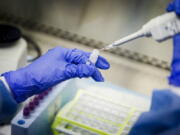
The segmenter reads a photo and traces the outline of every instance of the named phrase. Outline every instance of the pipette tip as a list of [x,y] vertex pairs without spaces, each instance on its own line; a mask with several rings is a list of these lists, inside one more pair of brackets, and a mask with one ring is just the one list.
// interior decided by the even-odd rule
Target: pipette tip
[[102,48],[98,50],[102,51],[105,51],[107,49],[105,48]]
[[100,49],[100,51],[105,51],[110,49],[113,48],[112,45],[109,45],[105,47]]

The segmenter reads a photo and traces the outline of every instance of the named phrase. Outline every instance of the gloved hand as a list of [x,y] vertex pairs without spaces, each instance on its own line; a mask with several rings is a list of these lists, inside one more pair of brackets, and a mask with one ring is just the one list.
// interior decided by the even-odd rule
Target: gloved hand
[[176,35],[173,37],[173,57],[171,65],[171,74],[168,79],[169,79],[169,84],[175,86],[180,86],[180,34]]
[[56,48],[49,50],[46,54],[42,56],[31,64],[27,66],[16,71],[12,71],[4,73],[3,75],[5,78],[11,89],[15,99],[17,102],[21,102],[25,100],[32,95],[40,93],[45,90],[63,81],[67,80],[71,78],[80,77],[78,78],[86,77],[84,78],[91,77],[96,81],[100,81],[98,82],[104,81],[104,80],[101,74],[97,68],[104,69],[108,69],[110,66],[106,59],[100,56],[99,56],[97,61],[95,65],[91,63],[92,64],[88,65],[85,64],[89,57],[90,53],[85,52],[77,49],[69,49],[60,47],[56,47]]
[[173,12],[172,11],[176,12],[177,15],[180,15],[180,0],[172,0],[172,3],[171,1],[167,7],[167,11],[169,12]]
[[[149,112],[146,112],[141,115],[131,130],[129,135],[180,135],[180,97],[169,90],[164,90],[160,91],[154,91],[153,93],[151,107]],[[169,78],[169,84],[172,85],[176,86],[180,86],[180,34],[173,36],[173,43],[174,47],[173,52],[173,57],[171,67],[171,74]],[[174,0],[168,5],[167,10],[169,12],[174,11],[178,15],[180,15],[180,0]]]
[[[174,36],[173,39],[173,46],[174,44],[173,51],[173,57],[171,65],[171,74],[169,78],[169,84],[172,85],[176,86],[180,86],[180,34],[178,34]],[[177,15],[180,15],[180,0],[174,0],[168,5],[167,10],[168,12],[172,12],[172,11],[176,12]]]
[[162,90],[160,91],[155,91],[153,92],[152,101],[151,107],[149,112],[146,112],[141,115],[138,120],[133,127],[130,132],[129,135],[180,135],[180,97],[169,90]]

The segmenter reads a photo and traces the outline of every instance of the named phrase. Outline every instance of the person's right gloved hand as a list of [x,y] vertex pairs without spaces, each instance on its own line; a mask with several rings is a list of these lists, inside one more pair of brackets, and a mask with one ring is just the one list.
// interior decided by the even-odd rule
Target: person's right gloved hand
[[[179,122],[180,116],[180,96],[172,92],[172,90],[162,90],[160,91],[154,91],[153,94],[151,102],[151,107],[149,111],[144,113],[140,116],[135,124],[132,128],[129,134],[130,135],[180,135],[180,120]],[[173,47],[174,45],[173,53],[173,57],[171,67],[171,74],[169,78],[169,84],[175,86],[180,86],[180,34],[178,34],[173,37]],[[169,12],[176,12],[177,15],[180,15],[180,0],[174,0],[168,5],[167,10]]]
[[[173,39],[173,56],[171,66],[171,74],[169,78],[169,84],[175,86],[180,86],[180,34],[178,34],[174,36]],[[178,15],[180,15],[180,0],[173,0],[167,7],[167,11],[170,12],[174,12]]]
[[180,34],[178,34],[174,36],[173,39],[173,56],[171,64],[171,73],[168,79],[169,79],[169,84],[175,86],[179,87],[180,85]]
[[73,49],[69,49],[60,47],[56,47],[56,48],[49,50],[46,54],[42,56],[31,64],[27,66],[16,71],[12,71],[4,73],[2,76],[4,76],[11,89],[15,99],[17,102],[21,102],[25,100],[29,97],[35,94],[41,93],[43,91],[59,83],[66,80],[77,77],[82,78],[92,77],[95,81],[101,82],[104,81],[103,77],[98,69],[108,69],[110,66],[106,59],[100,56],[99,56],[97,61],[95,65],[92,63],[89,65],[86,64],[86,62],[89,58],[90,53],[82,51],[83,50]]
[[172,0],[172,3],[171,1],[167,7],[167,11],[170,12],[176,12],[177,15],[180,15],[180,0]]
[[179,118],[180,120],[180,100],[179,96],[174,93],[170,90],[166,89],[162,90],[157,90],[153,91],[151,105],[150,110],[147,112],[142,113],[140,117],[138,119],[128,135],[180,135],[180,123]]

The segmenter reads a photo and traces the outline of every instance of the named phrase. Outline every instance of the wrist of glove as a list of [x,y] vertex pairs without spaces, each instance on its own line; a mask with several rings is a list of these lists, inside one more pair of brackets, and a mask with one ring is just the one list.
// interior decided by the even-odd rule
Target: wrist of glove
[[84,78],[91,77],[96,81],[102,82],[104,79],[102,75],[98,69],[108,69],[110,66],[106,59],[100,56],[99,56],[97,61],[95,64],[91,63],[90,65],[86,65],[86,61],[87,61],[90,55],[90,53],[85,52],[81,50],[75,49],[70,49],[59,47],[57,47],[50,50],[44,55],[42,56],[31,64],[27,66],[16,71],[12,71],[4,73],[3,75],[5,78],[11,89],[15,99],[17,102],[21,102],[25,100],[32,95],[40,93],[45,90],[61,82],[69,79],[78,77],[79,78]]
[[174,35],[173,42],[173,57],[171,65],[171,74],[168,79],[169,79],[169,84],[172,85],[176,86],[180,86],[180,34],[179,34],[175,36]]

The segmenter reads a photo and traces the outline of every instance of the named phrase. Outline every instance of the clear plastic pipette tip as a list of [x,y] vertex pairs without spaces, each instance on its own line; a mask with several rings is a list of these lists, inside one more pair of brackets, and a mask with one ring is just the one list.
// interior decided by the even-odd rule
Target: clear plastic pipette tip
[[102,51],[108,50],[112,48],[113,48],[113,44],[111,44],[107,46],[98,50]]
[[144,31],[142,30],[140,30],[132,34],[121,39],[116,41],[109,45],[99,50],[101,50],[102,51],[111,49],[116,47],[120,47],[119,46],[124,44],[128,42],[136,39],[144,36]]

